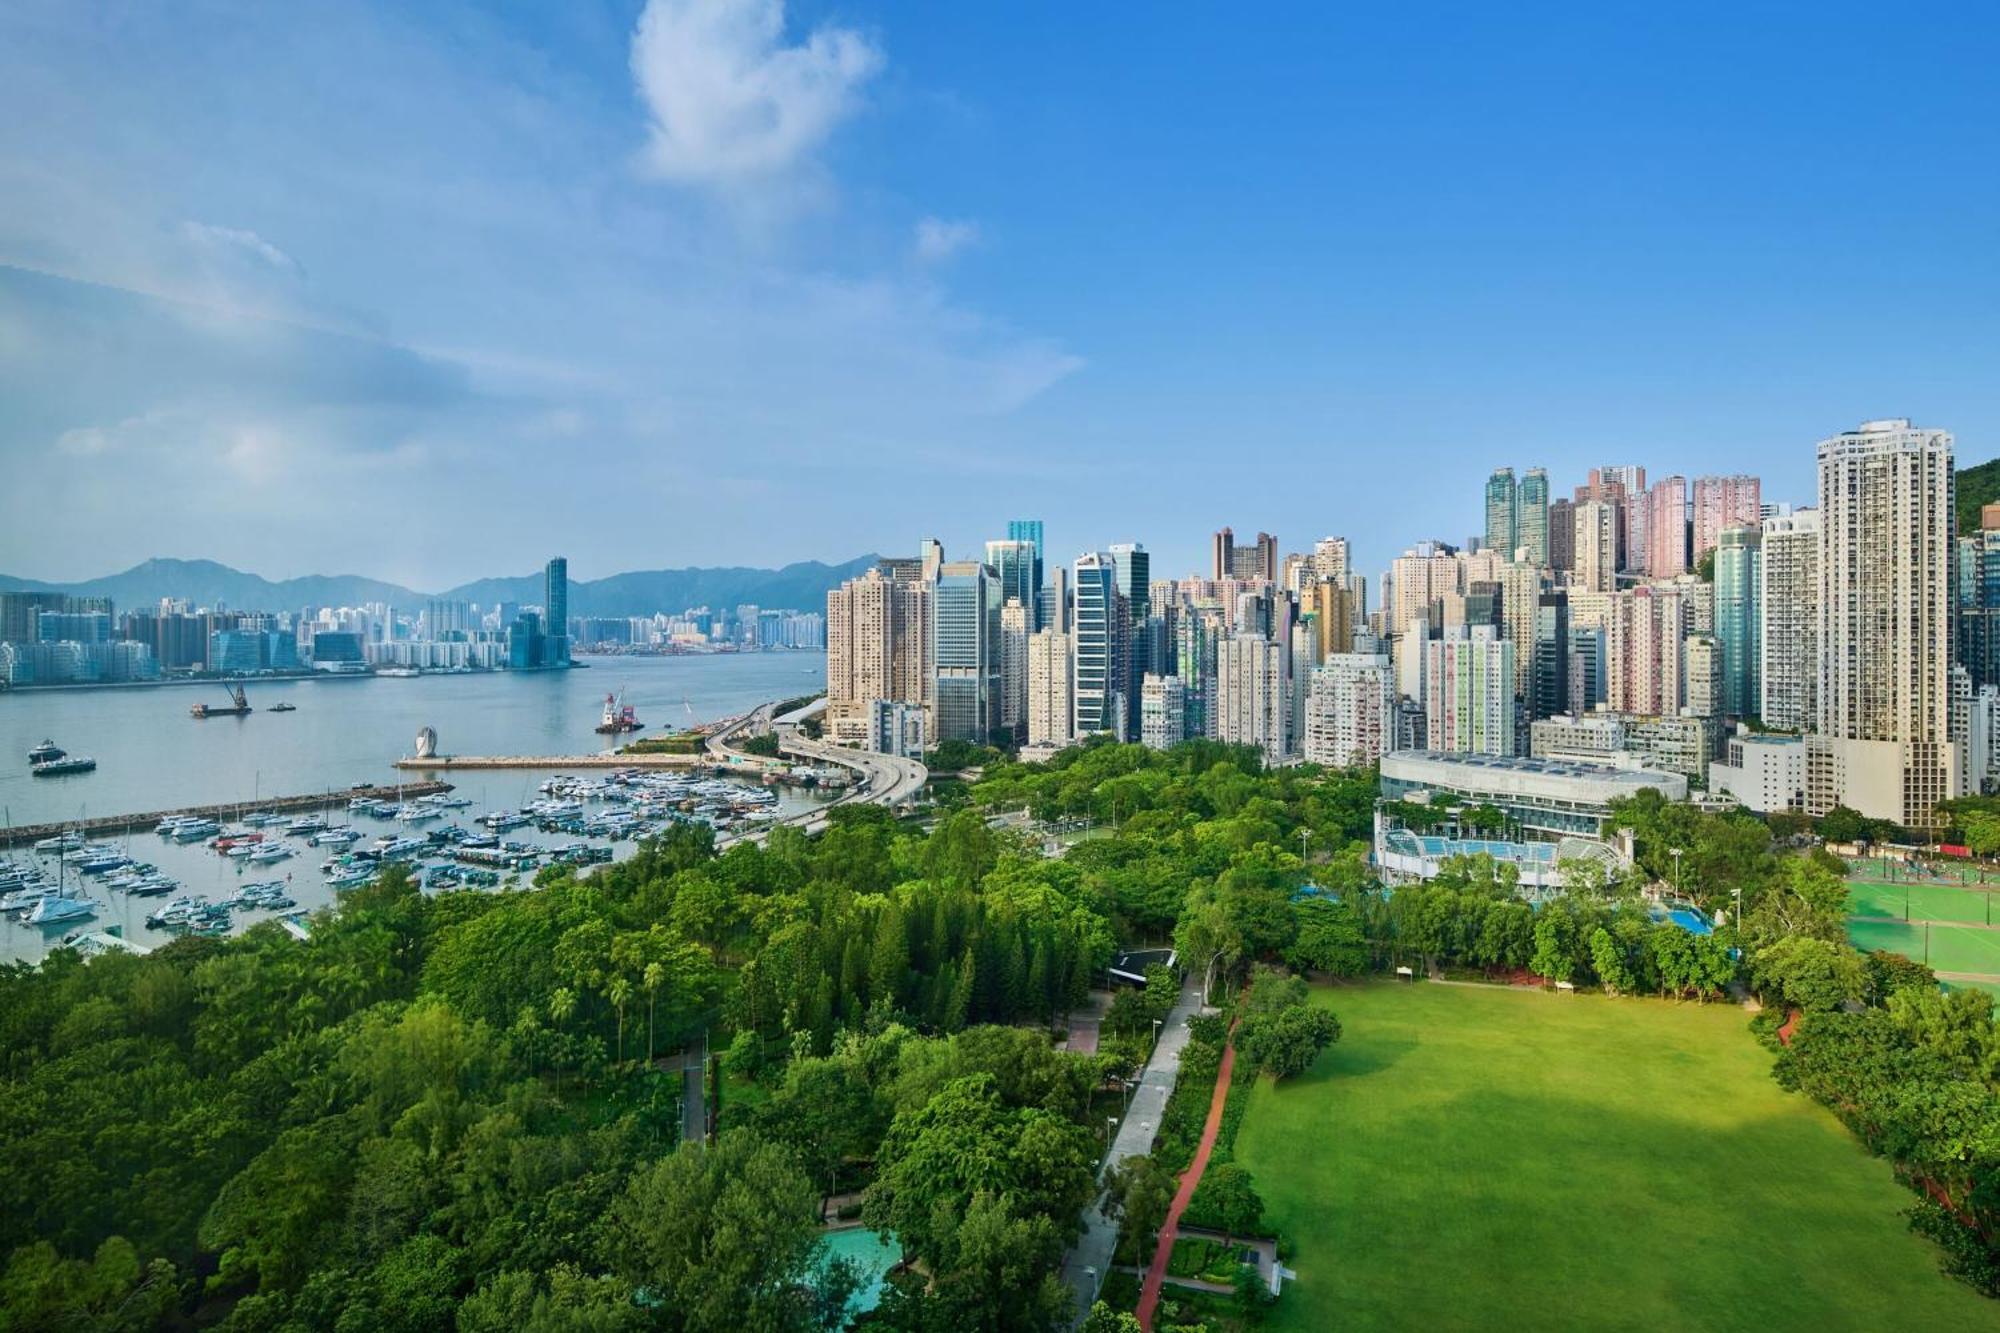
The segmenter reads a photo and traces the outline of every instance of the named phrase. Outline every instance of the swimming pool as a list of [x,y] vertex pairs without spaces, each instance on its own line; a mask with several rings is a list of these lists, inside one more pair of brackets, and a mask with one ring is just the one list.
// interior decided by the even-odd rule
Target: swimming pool
[[864,1227],[855,1227],[829,1233],[825,1239],[823,1265],[836,1260],[847,1260],[857,1267],[861,1281],[848,1305],[849,1315],[858,1315],[874,1310],[879,1303],[886,1284],[885,1276],[903,1257],[900,1243],[892,1237],[884,1242],[874,1231]]

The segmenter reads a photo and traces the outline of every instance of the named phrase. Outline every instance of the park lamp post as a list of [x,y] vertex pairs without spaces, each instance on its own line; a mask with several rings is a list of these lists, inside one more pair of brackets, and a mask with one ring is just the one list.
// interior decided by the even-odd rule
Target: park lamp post
[[1116,1116],[1106,1116],[1105,1142],[1107,1159],[1111,1148],[1112,1137],[1119,1122]]
[[1308,843],[1310,835],[1310,828],[1302,825],[1300,830],[1301,844],[1301,856],[1302,866],[1309,865]]
[[1680,871],[1683,849],[1679,847],[1670,847],[1669,853],[1673,860],[1674,872],[1674,887],[1677,895],[1681,892],[1681,880]]
[[1152,1024],[1153,1033],[1152,1040],[1152,1051],[1156,1051],[1163,1020],[1159,1019],[1153,1019]]

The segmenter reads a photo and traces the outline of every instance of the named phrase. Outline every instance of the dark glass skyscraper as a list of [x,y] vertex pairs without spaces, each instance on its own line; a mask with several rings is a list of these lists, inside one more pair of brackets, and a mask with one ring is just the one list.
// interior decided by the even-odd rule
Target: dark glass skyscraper
[[546,627],[544,665],[565,667],[570,662],[567,601],[568,587],[566,558],[558,556],[550,560],[545,567],[544,619]]
[[1033,587],[1036,591],[1035,599],[1024,599],[1024,604],[1030,607],[1030,633],[1050,626],[1058,614],[1040,603],[1045,579],[1044,564],[1045,552],[1042,520],[1016,519],[1008,523],[1008,541],[1031,543],[1033,550]]

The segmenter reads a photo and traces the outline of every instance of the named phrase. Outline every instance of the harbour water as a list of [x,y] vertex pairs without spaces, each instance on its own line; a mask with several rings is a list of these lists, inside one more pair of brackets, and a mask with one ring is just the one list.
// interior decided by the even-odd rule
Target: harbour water
[[[188,710],[197,700],[225,701],[223,688],[198,686],[0,694],[0,810],[16,825],[288,795],[398,781],[394,760],[412,752],[419,728],[432,726],[447,753],[528,755],[591,754],[621,741],[595,734],[606,692],[623,695],[651,735],[746,711],[760,702],[818,692],[824,685],[824,656],[812,652],[666,658],[595,658],[573,671],[249,683],[250,715],[194,720]],[[138,832],[111,844],[182,882],[181,892],[226,899],[245,881],[281,880],[302,910],[326,906],[334,896],[318,869],[326,854],[302,846],[295,858],[260,868],[222,857],[202,844],[182,845]],[[0,961],[37,960],[69,929],[103,930],[114,925],[129,939],[156,945],[170,937],[143,926],[160,899],[133,898],[85,881],[86,893],[102,905],[97,919],[47,931],[12,921],[0,925]],[[453,821],[465,825],[481,813],[530,805],[550,771],[514,770],[445,775],[472,804]],[[25,752],[44,738],[99,763],[95,772],[57,779],[30,777]],[[591,841],[528,828],[506,836],[537,845]],[[402,826],[361,819],[350,821],[371,838]],[[787,789],[780,799],[786,813],[817,797]],[[237,912],[239,927],[272,914]],[[350,823],[345,809],[331,809],[328,820]],[[267,712],[282,700],[296,711]],[[31,858],[21,847],[0,857]]]

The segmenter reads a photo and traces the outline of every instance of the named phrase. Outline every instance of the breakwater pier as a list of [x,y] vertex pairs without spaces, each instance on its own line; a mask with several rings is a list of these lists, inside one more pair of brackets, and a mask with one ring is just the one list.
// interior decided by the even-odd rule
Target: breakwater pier
[[203,817],[221,821],[236,820],[251,812],[301,813],[344,805],[353,799],[365,797],[386,800],[401,800],[451,791],[451,784],[440,781],[425,781],[396,785],[361,784],[350,788],[287,796],[270,797],[255,801],[195,806],[141,813],[105,816],[18,826],[0,830],[0,847],[19,846],[74,830],[88,837],[152,830],[164,819],[176,816]]

